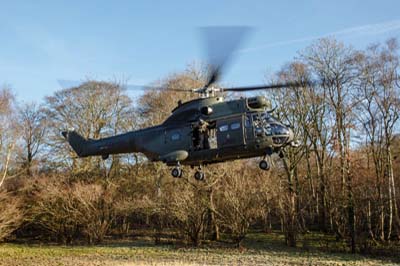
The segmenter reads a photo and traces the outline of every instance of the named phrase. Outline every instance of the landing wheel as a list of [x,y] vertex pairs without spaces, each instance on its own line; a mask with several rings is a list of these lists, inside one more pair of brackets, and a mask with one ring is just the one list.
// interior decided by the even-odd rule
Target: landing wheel
[[261,160],[263,161],[260,161],[259,165],[260,169],[265,170],[269,170],[270,168],[270,166],[266,160]]
[[199,170],[197,171],[196,171],[194,175],[195,179],[199,181],[203,181],[205,177],[204,172],[203,172]]
[[182,175],[182,170],[180,168],[176,167],[172,169],[171,174],[172,176],[176,178],[180,178]]

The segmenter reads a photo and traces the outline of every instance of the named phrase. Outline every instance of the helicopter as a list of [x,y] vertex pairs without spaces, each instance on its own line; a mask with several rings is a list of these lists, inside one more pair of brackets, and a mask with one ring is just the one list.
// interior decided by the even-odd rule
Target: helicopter
[[[177,90],[186,91],[199,94],[198,98],[183,103],[179,100],[177,105],[170,115],[162,124],[101,139],[86,139],[74,130],[66,130],[61,133],[79,157],[100,156],[106,160],[111,154],[134,153],[142,152],[151,162],[160,161],[172,167],[171,175],[176,178],[182,177],[182,167],[186,165],[196,168],[194,178],[200,181],[206,179],[202,166],[233,160],[257,157],[262,157],[258,166],[263,170],[270,170],[271,156],[275,152],[282,156],[282,149],[287,146],[299,146],[292,129],[272,116],[273,110],[270,101],[264,96],[242,97],[238,99],[225,100],[223,93],[227,92],[237,92],[302,87],[305,83],[292,82],[268,85],[224,88],[214,85],[220,78],[223,67],[237,47],[248,27],[212,27],[206,29],[206,36],[209,53],[210,69],[205,85],[201,88]],[[217,49],[212,45],[223,46]]]

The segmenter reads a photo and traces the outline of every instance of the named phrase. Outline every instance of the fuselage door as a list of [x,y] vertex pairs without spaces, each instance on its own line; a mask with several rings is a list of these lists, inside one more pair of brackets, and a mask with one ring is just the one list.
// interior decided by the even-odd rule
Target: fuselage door
[[251,114],[247,114],[244,118],[244,124],[245,130],[244,128],[245,134],[245,138],[246,144],[248,144],[254,141],[254,132],[253,123],[252,119]]
[[244,138],[243,117],[241,116],[238,117],[218,120],[217,123],[217,138],[218,148],[222,148],[236,146],[244,145]]

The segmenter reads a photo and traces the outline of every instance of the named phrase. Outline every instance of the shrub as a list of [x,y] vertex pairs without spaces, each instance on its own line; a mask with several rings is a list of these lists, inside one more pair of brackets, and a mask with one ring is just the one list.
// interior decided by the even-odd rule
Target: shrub
[[19,227],[23,220],[23,213],[21,209],[21,200],[17,197],[11,194],[4,191],[0,191],[0,242],[6,238],[15,230]]

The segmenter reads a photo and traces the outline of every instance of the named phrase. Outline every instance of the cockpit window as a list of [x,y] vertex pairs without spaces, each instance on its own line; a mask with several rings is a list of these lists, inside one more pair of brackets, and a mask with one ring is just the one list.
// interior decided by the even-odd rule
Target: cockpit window
[[277,122],[277,119],[276,119],[270,115],[266,116],[266,121],[269,122]]
[[261,114],[261,118],[267,122],[274,122],[278,121],[270,114],[271,113],[265,112]]
[[219,127],[219,131],[222,132],[228,131],[229,128],[227,124],[225,124],[220,126]]
[[177,132],[175,134],[174,132],[171,136],[171,140],[173,141],[177,141],[180,140],[181,136],[181,134]]
[[272,130],[272,133],[275,135],[287,135],[289,134],[289,130],[284,126],[276,123],[271,123],[270,126]]
[[247,128],[251,127],[251,116],[249,115],[248,114],[245,118],[245,127]]
[[266,136],[268,136],[272,135],[272,130],[270,126],[266,126],[268,127],[265,127],[265,132]]
[[236,123],[232,123],[230,126],[231,131],[232,130],[236,130],[240,128],[240,123],[238,122],[234,122]]

